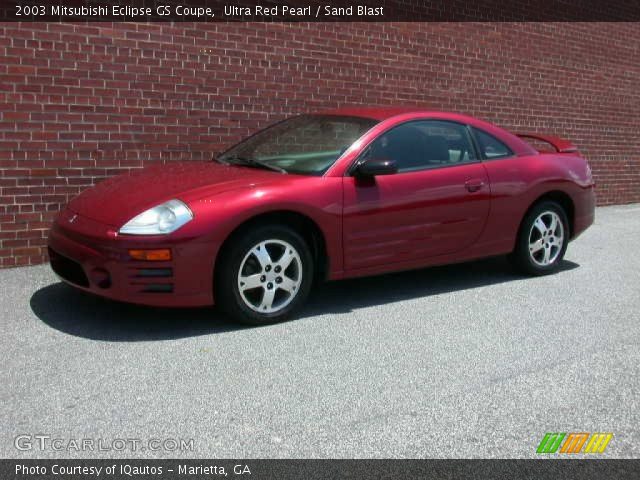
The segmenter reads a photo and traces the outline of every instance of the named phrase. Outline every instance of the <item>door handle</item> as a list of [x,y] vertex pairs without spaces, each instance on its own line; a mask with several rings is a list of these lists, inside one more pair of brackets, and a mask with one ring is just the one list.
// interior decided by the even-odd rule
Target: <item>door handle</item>
[[465,188],[471,193],[479,191],[484,185],[484,181],[480,180],[467,180],[465,183]]

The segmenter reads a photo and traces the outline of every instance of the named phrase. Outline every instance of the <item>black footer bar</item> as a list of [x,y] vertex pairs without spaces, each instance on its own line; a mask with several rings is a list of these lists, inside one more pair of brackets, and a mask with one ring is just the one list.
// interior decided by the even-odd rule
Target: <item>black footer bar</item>
[[0,479],[5,480],[14,479],[33,480],[72,479],[76,480],[153,479],[157,480],[234,479],[254,480],[271,479],[285,480],[374,479],[394,480],[399,479],[540,479],[640,479],[640,460],[574,459],[504,460],[228,460],[215,460],[211,459],[189,460],[174,459],[170,460],[86,460],[82,459],[46,460],[18,460],[2,459],[0,463]]

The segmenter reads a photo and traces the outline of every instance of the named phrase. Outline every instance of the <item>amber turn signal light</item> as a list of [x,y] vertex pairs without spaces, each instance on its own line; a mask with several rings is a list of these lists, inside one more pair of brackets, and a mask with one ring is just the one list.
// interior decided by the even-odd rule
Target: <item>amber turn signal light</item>
[[171,249],[161,249],[149,250],[137,249],[135,250],[129,250],[129,254],[133,259],[143,261],[167,261],[171,260]]

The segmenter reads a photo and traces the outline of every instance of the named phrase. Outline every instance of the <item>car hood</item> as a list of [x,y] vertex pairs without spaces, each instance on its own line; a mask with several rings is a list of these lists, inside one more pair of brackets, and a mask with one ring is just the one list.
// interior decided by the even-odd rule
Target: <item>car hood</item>
[[149,167],[107,179],[77,196],[69,204],[69,209],[78,214],[102,223],[118,228],[135,216],[147,209],[174,198],[179,199],[193,190],[206,188],[206,195],[213,195],[234,189],[252,187],[277,180],[285,176],[276,172],[224,165],[214,162],[180,162]]

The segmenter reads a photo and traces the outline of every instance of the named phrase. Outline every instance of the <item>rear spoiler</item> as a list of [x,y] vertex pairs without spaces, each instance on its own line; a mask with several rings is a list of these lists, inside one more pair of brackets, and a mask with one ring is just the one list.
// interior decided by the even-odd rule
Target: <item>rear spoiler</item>
[[538,140],[550,144],[554,148],[557,153],[577,153],[577,147],[568,140],[553,136],[549,135],[533,133],[516,133],[516,137],[517,136],[524,139],[528,138]]

